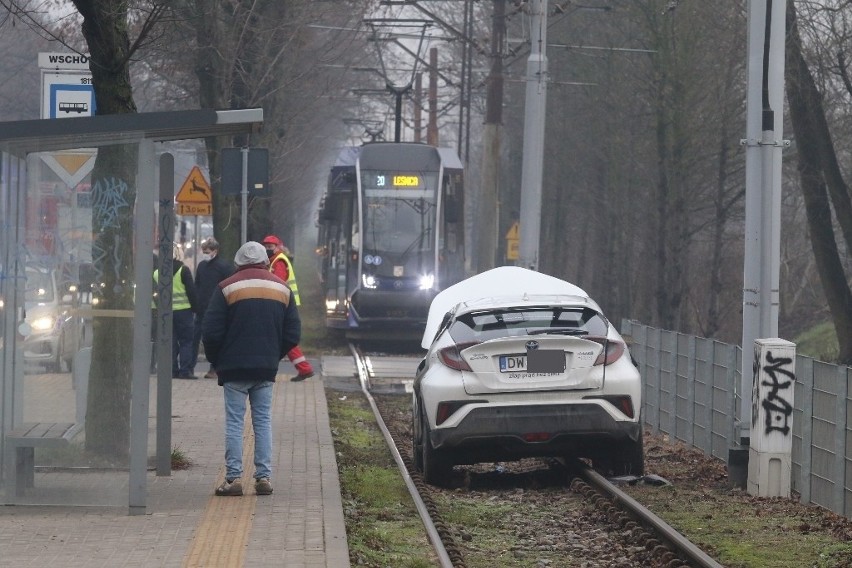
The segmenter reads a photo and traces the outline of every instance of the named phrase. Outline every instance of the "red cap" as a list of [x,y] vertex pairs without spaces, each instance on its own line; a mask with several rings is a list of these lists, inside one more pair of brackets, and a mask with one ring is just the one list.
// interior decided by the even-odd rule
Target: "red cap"
[[283,242],[275,235],[267,235],[261,242],[263,245],[270,244],[278,246],[283,246]]

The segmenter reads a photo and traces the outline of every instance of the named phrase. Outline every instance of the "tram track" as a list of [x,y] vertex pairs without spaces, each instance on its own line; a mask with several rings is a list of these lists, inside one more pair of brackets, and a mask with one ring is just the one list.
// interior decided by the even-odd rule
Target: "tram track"
[[[555,479],[560,496],[553,515],[560,515],[562,510],[577,522],[555,523],[566,528],[565,541],[570,543],[571,553],[588,561],[582,540],[586,538],[598,542],[605,537],[607,554],[621,560],[595,560],[587,566],[619,566],[638,565],[670,568],[693,567],[717,567],[721,565],[662,520],[582,462],[569,462],[550,460],[524,460],[523,465],[516,462],[502,466],[503,472],[516,475],[517,484],[513,491],[510,483],[509,491],[525,493],[527,498],[549,500],[553,488],[546,483],[544,489],[536,489],[542,478]],[[404,404],[400,404],[399,395],[374,394],[375,377],[371,377],[371,368],[380,368],[382,354],[363,353],[354,345],[350,345],[363,392],[369,401],[379,426],[411,494],[442,567],[466,567],[465,556],[467,550],[482,548],[467,530],[443,519],[456,517],[451,503],[460,496],[484,501],[499,500],[499,491],[481,490],[494,475],[475,467],[459,468],[462,481],[450,489],[436,488],[425,483],[415,468],[411,453],[410,426],[406,426]],[[563,543],[553,541],[551,548],[564,548]],[[522,549],[513,554],[527,554]],[[403,382],[411,377],[399,377]],[[543,539],[546,543],[554,538]]]

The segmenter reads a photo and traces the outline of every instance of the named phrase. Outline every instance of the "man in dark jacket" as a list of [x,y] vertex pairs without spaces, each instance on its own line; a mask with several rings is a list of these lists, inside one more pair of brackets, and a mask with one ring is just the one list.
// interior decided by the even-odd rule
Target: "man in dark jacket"
[[271,424],[273,389],[280,360],[300,341],[301,322],[290,290],[282,280],[269,272],[265,248],[259,243],[251,241],[244,244],[235,255],[236,273],[220,283],[211,298],[202,326],[202,339],[207,357],[218,373],[218,382],[224,389],[226,416],[226,480],[214,491],[217,496],[243,495],[241,479],[243,474],[242,447],[245,407],[247,397],[250,403],[255,440],[254,463],[255,492],[259,495],[271,495]]
[[[219,256],[219,244],[214,237],[210,237],[201,243],[203,259],[196,268],[195,285],[198,297],[198,308],[195,320],[192,367],[193,373],[198,359],[199,347],[202,335],[202,326],[203,318],[209,304],[210,299],[219,283],[234,273],[235,269],[232,263]],[[217,378],[215,369],[212,365],[203,378]]]

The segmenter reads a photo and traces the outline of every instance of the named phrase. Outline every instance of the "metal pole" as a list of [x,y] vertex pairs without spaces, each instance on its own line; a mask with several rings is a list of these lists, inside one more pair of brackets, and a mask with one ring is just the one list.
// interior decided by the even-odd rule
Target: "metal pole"
[[134,306],[133,346],[130,411],[130,440],[129,515],[142,515],[146,513],[149,415],[149,399],[151,348],[151,309],[150,304],[153,292],[153,244],[155,177],[155,161],[154,142],[147,139],[140,141],[138,149],[138,181],[136,199],[136,225],[133,236],[135,249],[141,252],[137,255],[135,271],[137,297]]
[[741,442],[748,443],[752,421],[752,387],[755,338],[777,338],[778,325],[780,246],[781,152],[783,145],[783,99],[785,16],[786,0],[750,0],[748,18],[749,31],[748,44],[747,137],[742,143],[746,148],[745,247],[743,297],[743,317],[740,420],[739,425]]
[[395,129],[394,142],[399,143],[401,140],[402,107],[402,101],[403,91],[396,88],[390,87],[390,90],[395,94]]
[[172,361],[172,308],[173,252],[175,219],[174,202],[175,187],[174,174],[174,156],[170,153],[163,153],[159,160],[159,218],[156,225],[161,229],[158,236],[158,250],[157,319],[153,324],[156,328],[157,382],[156,446],[157,476],[171,476]]
[[247,220],[248,198],[248,164],[249,148],[246,147],[241,148],[242,156],[242,170],[241,193],[241,244],[247,242]]
[[547,11],[547,0],[532,0],[530,4],[531,12],[531,51],[527,65],[524,134],[522,169],[519,265],[534,270],[538,270],[541,211],[541,202],[546,96],[548,75],[546,51]]

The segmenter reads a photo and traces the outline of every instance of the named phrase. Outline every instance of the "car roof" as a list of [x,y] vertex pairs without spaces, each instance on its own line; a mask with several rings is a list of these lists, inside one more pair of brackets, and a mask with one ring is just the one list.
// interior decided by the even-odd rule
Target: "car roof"
[[428,349],[440,326],[446,313],[458,309],[485,309],[491,307],[505,307],[521,303],[533,305],[571,304],[576,305],[586,305],[600,311],[596,303],[592,301],[584,290],[568,282],[543,273],[515,266],[502,266],[475,275],[447,288],[436,295],[431,304],[421,344],[421,348]]

